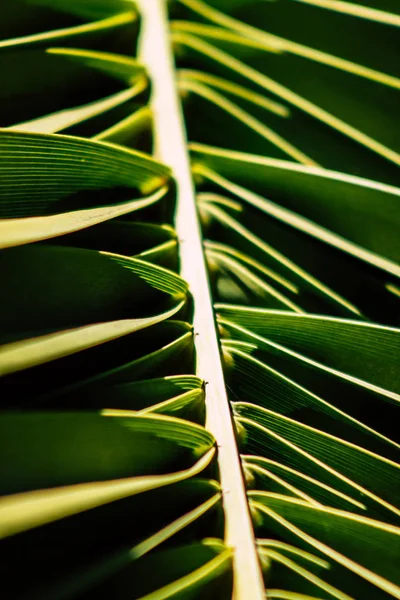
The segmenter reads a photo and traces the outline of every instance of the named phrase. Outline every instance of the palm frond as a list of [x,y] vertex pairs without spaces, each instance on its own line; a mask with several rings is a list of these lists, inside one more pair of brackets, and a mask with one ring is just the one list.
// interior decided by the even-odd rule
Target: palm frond
[[[398,141],[393,130],[399,86],[393,52],[397,16],[345,2],[204,2],[200,0],[179,0],[173,13],[172,32],[187,130],[191,159],[222,346],[227,386],[233,411],[268,597],[291,598],[380,598],[382,594],[400,597],[398,574],[385,568],[395,564],[399,503],[396,493],[400,454],[395,423],[398,412],[399,310],[398,199]],[[318,565],[297,560],[303,551],[315,554]],[[382,571],[377,557],[380,535],[388,553],[382,560]],[[374,50],[365,47],[367,29],[376,33]],[[274,543],[293,549],[294,556],[275,550]],[[340,27],[341,37],[330,34]]]
[[2,173],[0,190],[1,278],[4,289],[1,314],[0,381],[2,404],[0,522],[3,584],[7,596],[22,598],[70,598],[98,594],[155,598],[208,593],[229,600],[232,587],[232,551],[224,545],[224,517],[216,464],[215,438],[205,428],[205,383],[194,375],[195,353],[190,290],[178,273],[180,263],[177,236],[172,226],[175,201],[171,170],[149,155],[152,148],[152,115],[149,103],[150,85],[145,66],[130,55],[138,40],[138,12],[131,2],[20,2],[25,19],[13,18],[3,6],[12,38],[1,43],[3,74],[1,140]]
[[19,0],[0,7],[0,109],[0,277],[3,290],[0,315],[0,481],[1,574],[6,599],[105,598],[214,600],[280,598],[291,600],[400,598],[398,569],[400,500],[399,495],[400,442],[398,436],[400,332],[399,165],[398,110],[400,83],[397,54],[400,19],[395,1],[274,0],[140,0],[137,8],[131,0]]

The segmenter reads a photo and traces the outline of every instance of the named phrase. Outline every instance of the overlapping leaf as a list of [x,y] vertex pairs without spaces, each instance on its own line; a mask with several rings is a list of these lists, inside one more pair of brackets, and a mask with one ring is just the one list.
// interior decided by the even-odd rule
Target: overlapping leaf
[[399,245],[398,241],[399,175],[398,137],[394,129],[399,98],[399,84],[395,53],[399,22],[397,7],[304,0],[265,2],[178,0],[172,30],[196,187],[225,366],[226,383],[231,397],[258,544],[269,597],[291,599],[400,597],[400,587],[395,567],[400,503],[397,495],[400,461],[397,423],[398,418],[399,311]]
[[[349,37],[344,45],[335,39],[328,52],[324,52],[325,40],[319,41],[317,47],[305,46],[285,37],[275,35],[274,30],[283,29],[280,20],[287,24],[288,34],[297,24],[297,11],[307,15],[312,23],[313,15],[324,12],[317,8],[299,7],[297,2],[280,0],[274,3],[252,2],[244,8],[233,6],[226,8],[226,13],[219,12],[219,3],[207,3],[200,0],[179,0],[177,14],[182,19],[173,24],[173,37],[184,67],[205,69],[259,92],[260,88],[291,110],[289,119],[274,119],[267,122],[276,133],[322,166],[398,184],[399,144],[392,127],[398,101],[399,79],[387,73],[388,59],[395,46],[396,28],[376,23],[378,30],[377,37],[382,40],[383,56],[375,63],[365,64],[350,53],[357,30],[357,19],[346,16],[329,13],[323,25],[309,24],[307,31],[324,30],[327,20],[334,31],[336,19]],[[260,28],[271,19],[272,31],[265,32]],[[364,96],[369,98],[368,111],[363,100]],[[359,33],[361,39],[366,33],[365,29]],[[246,19],[257,27],[245,24]],[[249,15],[241,21],[244,12]],[[268,117],[264,110],[264,120]]]
[[139,16],[131,1],[21,2],[17,6],[1,8],[2,23],[9,38],[0,42],[2,78],[1,106],[0,264],[2,286],[0,363],[1,427],[0,570],[7,598],[131,597],[151,600],[184,597],[230,598],[232,586],[232,552],[223,545],[224,518],[215,462],[215,440],[205,428],[205,383],[193,374],[195,357],[189,288],[179,275],[178,241],[172,225],[175,199],[170,170],[146,153],[152,150],[150,91],[146,68],[131,54],[137,43]]

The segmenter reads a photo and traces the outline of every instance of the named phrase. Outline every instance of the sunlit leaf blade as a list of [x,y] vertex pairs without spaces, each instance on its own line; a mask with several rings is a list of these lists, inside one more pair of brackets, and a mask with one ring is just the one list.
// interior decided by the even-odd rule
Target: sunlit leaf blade
[[[337,280],[334,269],[330,272],[327,286],[321,279],[327,277],[317,272],[318,277],[314,277],[315,266],[307,259],[315,253],[308,250],[311,240],[304,251],[300,252],[295,239],[289,237],[294,233],[282,230],[279,223],[277,228],[273,218],[266,217],[256,209],[228,199],[217,194],[203,192],[197,195],[205,233],[219,244],[224,244],[224,251],[236,256],[238,252],[246,252],[240,256],[248,264],[256,268],[264,282],[272,287],[271,292],[276,298],[280,293],[283,303],[290,309],[298,312],[300,309],[331,314],[355,317],[360,316],[360,309],[346,299],[349,284],[346,285],[345,296],[338,294],[330,285],[336,286]],[[272,304],[256,302],[261,306],[272,308]],[[240,303],[253,305],[257,303],[248,301]],[[320,250],[326,253],[326,247],[324,246]],[[230,302],[237,303],[233,298],[229,298]],[[268,238],[265,234],[266,227],[269,233]],[[338,274],[342,279],[342,268]],[[216,300],[225,301],[217,296]],[[390,294],[383,290],[389,298]],[[300,265],[305,264],[306,269]],[[205,248],[209,247],[208,241]]]
[[243,399],[259,406],[291,416],[306,424],[323,428],[327,432],[386,456],[400,458],[400,445],[394,440],[383,435],[370,426],[365,426],[361,415],[358,419],[351,416],[355,412],[344,408],[338,408],[337,403],[331,403],[318,396],[278,371],[270,367],[264,362],[256,357],[244,351],[239,344],[231,343],[227,340],[223,345],[227,363],[227,381],[233,391],[234,398]]
[[315,506],[326,505],[355,512],[363,513],[366,509],[365,505],[337,489],[307,475],[282,463],[259,456],[251,455],[242,455],[243,463],[247,477],[249,489],[283,494],[304,500]]
[[[98,481],[48,489],[36,490],[2,497],[0,505],[1,523],[1,537],[5,538],[43,526],[70,516],[130,497],[177,483],[200,473],[208,466],[216,451],[211,449],[188,469],[164,474],[147,475],[115,480]],[[188,499],[190,495],[190,490],[208,486],[193,480],[186,486]],[[213,492],[218,488],[214,483]],[[30,510],[25,510],[28,505]]]
[[[321,593],[324,598],[336,598],[340,600],[352,600],[352,598],[338,589],[326,583],[323,578],[324,574],[323,571],[319,576],[314,573],[312,568],[315,564],[310,565],[310,570],[299,564],[294,558],[298,557],[288,556],[272,548],[261,546],[260,549],[261,560],[270,562],[273,573],[269,586],[268,594],[270,597],[293,598],[301,599],[303,593],[308,594],[314,593],[319,596]],[[291,592],[290,590],[296,590],[296,592]]]
[[0,376],[7,375],[76,353],[134,332],[151,326],[174,315],[175,312],[181,308],[182,304],[173,309],[152,318],[144,318],[109,322],[99,325],[90,325],[46,335],[35,338],[28,338],[23,341],[3,345],[0,349]]
[[[272,494],[250,493],[251,501],[260,513],[260,531],[277,531],[284,539],[292,541],[307,550],[316,551],[320,556],[342,566],[355,575],[390,595],[398,599],[400,593],[398,573],[395,563],[390,559],[393,551],[395,556],[399,542],[400,529],[387,524],[333,509],[312,507],[306,503]],[[356,579],[342,580],[342,587],[352,585],[356,589]],[[370,589],[371,598],[380,597],[376,590],[364,587],[364,591]],[[325,577],[329,580],[329,570]],[[332,576],[335,571],[335,565],[332,570]],[[348,592],[352,593],[351,586]]]
[[[89,483],[24,493],[2,499],[0,511],[3,535],[10,536],[2,543],[2,552],[7,554],[9,567],[4,580],[11,583],[21,563],[20,554],[23,548],[29,579],[20,580],[15,587],[21,593],[28,591],[34,597],[73,597],[115,575],[119,578],[121,571],[160,545],[200,539],[206,535],[222,535],[222,517],[219,487],[215,482],[193,478],[209,465],[214,453],[213,448],[186,470],[158,475],[136,476],[132,478]],[[132,514],[140,514],[141,518],[132,529],[125,526]],[[102,526],[93,545],[93,534],[100,519]],[[61,547],[56,541],[61,535],[64,541]],[[78,550],[75,541],[78,531],[80,542]],[[160,502],[164,510],[158,510]],[[29,505],[29,512],[23,509]],[[153,429],[157,422],[153,420]]]
[[204,407],[205,391],[203,381],[194,375],[171,375],[157,378],[138,380],[123,383],[107,384],[101,385],[101,381],[97,384],[95,380],[91,385],[78,387],[71,392],[59,393],[57,399],[57,406],[69,409],[89,409],[105,407],[150,412],[158,412],[192,420],[204,424]]
[[[257,92],[261,89],[268,94],[272,94],[274,101],[289,103],[292,116],[290,120],[274,120],[275,131],[319,164],[329,168],[388,182],[397,186],[399,179],[400,156],[396,151],[336,116],[335,111],[329,112],[292,89],[283,85],[277,79],[264,73],[266,60],[265,51],[269,62],[279,50],[274,45],[260,53],[258,42],[216,27],[212,27],[177,21],[172,38],[177,46],[177,52],[183,57],[182,66],[196,68],[202,67],[213,74],[232,79],[240,84],[249,86]],[[251,67],[248,63],[249,54],[257,56],[256,64]],[[396,106],[398,92],[393,90],[395,97],[391,105]],[[281,65],[277,65],[277,73],[286,71]],[[313,81],[317,76],[313,75],[302,80]],[[296,66],[294,70],[296,75],[303,70]]]
[[[396,0],[362,0],[357,2],[330,0],[281,0],[269,4],[255,0],[248,1],[236,0],[230,3],[225,0],[207,0],[207,4],[224,11],[241,20],[242,32],[246,31],[246,22],[268,33],[282,35],[291,40],[294,46],[299,42],[362,64],[366,64],[384,71],[393,70],[398,73],[394,59],[396,28],[381,27],[382,24],[400,26],[400,16]],[[334,27],[340,24],[342,29],[341,40],[329,30],[328,25]],[[368,43],[367,34],[373,35],[377,41],[376,47],[371,48]],[[304,28],[300,30],[296,25],[300,19],[304,19]],[[196,7],[196,2],[183,0],[189,6]],[[320,33],[324,28],[328,29],[325,34]]]
[[[304,425],[274,412],[245,403],[238,403],[235,407],[235,412],[245,431],[244,449],[247,453],[256,454],[264,457],[278,459],[290,467],[298,467],[308,475],[318,472],[318,478],[325,483],[334,487],[358,501],[365,504],[373,517],[379,517],[387,521],[397,523],[400,516],[398,494],[396,490],[396,482],[399,475],[399,464],[372,453],[319,430]],[[286,456],[282,457],[283,452]]]
[[[132,115],[129,115],[113,125],[110,126],[95,136],[95,139],[101,140],[147,151],[150,151],[152,147],[152,125],[153,121],[151,109],[147,106],[144,106],[135,111]],[[150,138],[150,143],[147,142],[147,138]]]
[[106,48],[113,51],[129,53],[129,45],[134,47],[137,40],[138,30],[138,15],[134,3],[122,1],[117,3],[103,2],[67,2],[60,0],[57,4],[46,0],[32,2],[25,0],[18,0],[16,10],[15,2],[12,7],[5,4],[1,7],[1,22],[4,26],[0,31],[0,49],[6,49],[16,47],[47,46],[56,43],[67,45],[102,49]]
[[165,186],[148,196],[110,206],[103,206],[96,208],[90,208],[72,211],[49,216],[0,219],[0,248],[5,248],[66,235],[101,223],[155,205],[165,197],[167,190]]
[[[162,308],[168,309],[181,304],[187,293],[187,284],[176,274],[145,261],[111,253],[49,245],[36,245],[32,247],[24,246],[4,251],[1,257],[1,277],[3,282],[7,282],[8,293],[2,302],[2,339],[15,338],[28,332],[49,332],[109,320],[148,316]],[[46,289],[46,297],[28,298],[23,293],[23,289],[36,289]],[[75,284],[80,286],[80,295],[76,294]]]
[[[20,129],[49,133],[66,128],[81,120],[108,110],[130,99],[144,91],[147,85],[145,69],[137,60],[123,56],[104,52],[52,47],[45,50],[36,50],[14,52],[1,64],[4,86],[0,94],[1,103],[4,107],[1,119],[2,127],[11,125]],[[24,68],[28,60],[30,66],[29,73]]]
[[[313,361],[321,363],[327,368],[334,370],[338,375],[346,373],[360,383],[369,383],[386,396],[396,400],[399,391],[397,372],[400,339],[397,328],[386,327],[371,323],[313,315],[297,315],[293,313],[281,311],[272,311],[217,305],[217,311],[222,316],[273,342],[289,348],[295,352],[307,356]],[[356,344],[358,353],[353,352]]]
[[180,464],[187,469],[193,457],[199,457],[212,447],[213,438],[207,431],[197,425],[159,415],[137,415],[132,411],[106,411],[101,415],[94,413],[33,413],[4,415],[2,419],[2,440],[8,459],[2,463],[2,493],[13,493],[40,488],[141,475],[163,473],[169,464]]
[[27,370],[21,371],[0,379],[0,387],[2,391],[2,404],[7,407],[38,405],[53,409],[60,405],[68,408],[71,397],[90,398],[96,387],[123,384],[153,377],[157,378],[175,375],[184,375],[193,371],[194,363],[194,337],[192,327],[184,322],[167,320],[155,325],[148,331],[144,329],[86,350],[83,355],[78,352],[59,360],[49,362]]
[[[254,153],[267,154],[274,157],[284,159],[292,159],[304,164],[315,165],[315,162],[275,132],[234,103],[225,96],[202,83],[188,79],[180,79],[179,88],[185,102],[185,110],[188,133],[191,139],[212,145],[220,141],[219,129],[214,128],[216,124],[227,132],[224,138],[224,144],[233,150],[250,151]],[[204,122],[200,124],[193,116],[200,112],[205,116],[206,129]]]
[[[74,137],[25,133],[2,130],[0,134],[0,151],[3,158],[3,174],[0,187],[1,217],[10,217],[41,216],[49,212],[60,212],[62,204],[56,202],[83,191],[102,190],[118,187],[128,190],[138,190],[143,193],[150,193],[159,187],[168,180],[169,172],[167,168],[143,154],[104,142],[95,142]],[[21,175],[24,171],[26,175],[21,182]],[[34,169],[34,175],[29,174]],[[68,208],[68,202],[63,208]]]
[[[278,161],[264,157],[258,157],[192,144],[192,151],[195,173],[198,167],[199,175],[213,177],[213,173],[203,169],[203,165],[218,173],[222,185],[229,186],[231,179],[233,184],[230,189],[244,200],[257,206],[260,210],[273,214],[276,219],[284,220],[312,236],[318,236],[328,243],[335,243],[328,233],[333,232],[337,234],[336,242],[344,250],[385,269],[390,273],[398,273],[398,266],[389,262],[396,263],[399,259],[396,231],[398,226],[396,223],[400,193],[398,189],[371,181],[346,176],[342,174]],[[254,196],[246,193],[246,187],[255,192]],[[293,213],[299,214],[305,219],[296,219]],[[321,227],[320,232],[313,228],[314,223]],[[375,253],[390,260],[381,260]],[[338,218],[345,213],[346,219]],[[277,205],[282,205],[282,211],[278,209]],[[258,194],[263,195],[263,201]]]
[[[83,127],[96,122],[96,119],[100,122],[104,120],[106,124],[108,118],[119,110],[124,111],[132,110],[134,103],[147,88],[147,81],[143,78],[133,86],[104,98],[69,109],[62,110],[62,109],[48,115],[13,125],[9,128],[15,131],[24,131],[32,133],[58,133],[62,131],[66,133],[77,133],[76,130],[83,129]],[[112,141],[111,139],[107,139],[103,136],[104,141]],[[100,125],[100,136],[103,133]],[[68,131],[71,129],[75,129],[75,131]]]

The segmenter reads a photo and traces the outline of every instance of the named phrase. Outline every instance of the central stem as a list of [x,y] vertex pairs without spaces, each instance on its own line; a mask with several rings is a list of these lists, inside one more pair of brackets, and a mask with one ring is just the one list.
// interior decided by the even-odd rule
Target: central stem
[[215,436],[218,447],[219,466],[225,512],[226,534],[226,543],[234,549],[234,596],[236,600],[264,600],[265,594],[261,571],[258,559],[241,464],[229,402],[227,397],[206,263],[204,254],[202,235],[196,207],[196,202],[181,106],[176,87],[174,62],[169,33],[168,18],[165,0],[141,0],[140,4],[143,17],[142,50],[141,55],[152,80],[152,106],[154,117],[155,145],[157,157],[171,167],[177,184],[178,198],[176,217],[176,227],[180,241],[181,273],[188,283],[194,299],[194,327],[196,334],[197,374],[207,382],[207,427]]

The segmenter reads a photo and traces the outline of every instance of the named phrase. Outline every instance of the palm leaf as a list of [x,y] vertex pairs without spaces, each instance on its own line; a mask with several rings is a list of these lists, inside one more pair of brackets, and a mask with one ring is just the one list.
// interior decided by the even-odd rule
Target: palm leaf
[[[70,598],[100,589],[129,589],[134,581],[134,596],[157,598],[207,591],[228,598],[231,592],[231,553],[219,540],[204,542],[203,538],[223,538],[223,519],[220,488],[216,481],[214,438],[204,428],[204,384],[190,373],[194,370],[194,339],[190,323],[190,298],[187,285],[176,273],[179,263],[176,232],[170,227],[174,206],[170,169],[138,150],[149,148],[149,87],[145,68],[133,58],[115,52],[130,52],[136,41],[137,14],[130,2],[112,6],[109,2],[61,3],[36,7],[29,11],[31,31],[15,22],[15,39],[4,43],[6,83],[3,103],[9,102],[2,124],[3,173],[1,197],[2,279],[8,291],[2,305],[1,387],[3,411],[1,529],[5,586],[17,597]],[[142,525],[128,532],[124,524],[134,515]],[[27,60],[31,66],[30,80],[21,85],[21,76]],[[84,49],[47,48],[50,41],[67,47],[81,42]],[[104,524],[95,547],[92,542],[98,519]],[[22,551],[25,577],[15,581]],[[50,21],[55,31],[34,31]],[[150,581],[148,574],[155,569],[160,575]],[[83,459],[75,461],[71,448]]]
[[0,9],[1,109],[0,275],[3,286],[0,323],[1,462],[0,533],[1,574],[7,598],[109,598],[214,600],[277,598],[300,600],[400,597],[396,560],[399,536],[399,441],[396,427],[399,402],[399,143],[396,126],[400,82],[396,54],[400,21],[394,1],[279,0],[272,2],[233,0],[176,0],[167,7],[164,0],[141,1],[138,8],[129,0],[21,0]]
[[[391,333],[397,346],[398,329],[370,324],[369,320],[398,326],[398,257],[393,257],[393,269],[386,262],[390,254],[390,225],[384,227],[379,244],[371,245],[381,219],[397,210],[397,198],[391,209],[373,199],[367,210],[368,194],[378,183],[310,166],[312,160],[322,166],[398,184],[398,169],[383,163],[382,158],[398,163],[394,136],[382,146],[384,131],[377,125],[387,118],[388,134],[395,116],[374,98],[375,92],[389,103],[397,97],[398,80],[384,70],[390,63],[374,62],[370,52],[364,64],[346,47],[299,45],[305,41],[287,38],[283,31],[260,31],[263,23],[276,27],[290,21],[293,2],[259,3],[207,3],[196,0],[178,1],[172,28],[178,66],[184,67],[180,79],[194,175],[204,231],[208,239],[205,245],[220,329],[228,389],[234,411],[240,447],[245,454],[245,473],[251,496],[264,490],[316,506],[335,506],[352,514],[367,513],[383,522],[397,522],[398,499],[386,505],[383,469],[373,485],[373,460],[388,460],[395,470],[386,482],[398,481],[398,436],[390,424],[397,412],[397,393],[390,388],[396,379],[399,350],[369,341],[368,331]],[[343,570],[332,579],[318,578],[290,563],[291,573],[274,581],[275,568],[265,549],[262,558],[271,597],[300,598],[302,594],[328,597],[374,597],[382,582],[374,574],[365,585]],[[275,112],[257,100],[263,88],[266,100],[278,100],[286,113]],[[227,83],[248,88],[255,96],[233,95]],[[392,573],[382,589],[397,597],[398,590]],[[338,323],[337,333],[325,333],[318,343],[319,325],[328,326]],[[348,452],[369,456],[366,471],[356,457],[344,458]],[[371,102],[358,111],[354,107],[363,98],[364,85]],[[305,166],[281,161],[283,147],[292,161],[304,162]],[[332,344],[337,345],[339,362],[333,367]],[[362,125],[362,110],[377,116]],[[314,322],[303,338],[301,323]],[[287,142],[304,154],[291,156]],[[283,319],[300,324],[287,331]],[[300,173],[306,177],[298,187],[293,183]],[[256,532],[261,518],[253,511]],[[357,213],[352,231],[352,205]],[[373,219],[362,226],[363,214]],[[340,102],[331,94],[332,89],[338,90]],[[385,190],[398,196],[395,186]],[[347,196],[345,185],[355,185]],[[346,331],[351,331],[346,352]],[[378,376],[388,377],[376,386]],[[276,529],[270,535],[283,538]],[[349,587],[341,581],[351,579]]]
[[55,43],[77,47],[100,49],[108,48],[112,51],[125,53],[129,55],[137,42],[138,32],[138,14],[134,4],[129,1],[122,0],[111,4],[107,0],[101,2],[89,0],[84,2],[68,2],[61,0],[54,2],[47,0],[18,0],[17,5],[12,6],[6,5],[2,6],[1,20],[3,27],[1,34],[0,48],[8,49],[32,47],[46,47]]

